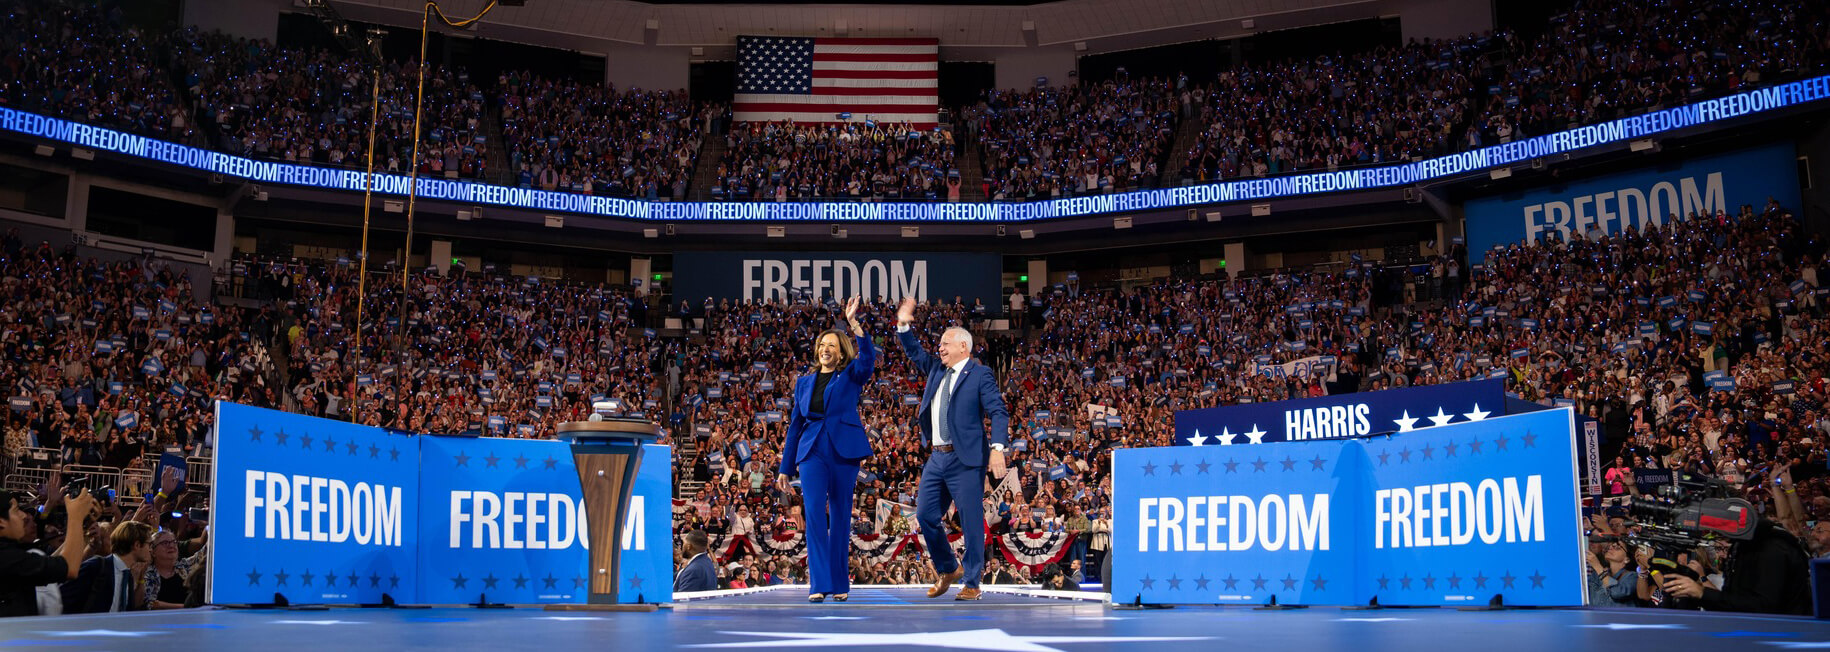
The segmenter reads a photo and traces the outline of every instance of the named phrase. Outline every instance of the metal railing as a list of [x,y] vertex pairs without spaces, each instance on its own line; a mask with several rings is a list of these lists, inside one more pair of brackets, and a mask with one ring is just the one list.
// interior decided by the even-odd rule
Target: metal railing
[[[66,483],[79,479],[86,480],[90,488],[110,487],[115,490],[117,500],[141,500],[146,494],[158,491],[158,480],[155,476],[158,454],[150,454],[142,457],[144,465],[137,468],[120,468],[97,465],[58,465],[56,461],[60,456],[60,450],[44,448],[27,448],[22,457],[53,460],[51,465],[17,467],[0,482],[0,488],[11,491],[38,491],[56,473],[61,472],[61,480]],[[188,490],[207,493],[211,486],[212,459],[208,457],[186,457]],[[47,457],[36,457],[43,453]]]

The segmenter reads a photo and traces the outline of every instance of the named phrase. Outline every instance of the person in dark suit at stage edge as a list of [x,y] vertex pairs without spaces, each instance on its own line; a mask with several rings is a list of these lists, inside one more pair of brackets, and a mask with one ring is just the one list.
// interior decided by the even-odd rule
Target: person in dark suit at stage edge
[[683,535],[683,554],[687,556],[687,561],[676,575],[674,589],[676,593],[714,590],[718,588],[718,579],[715,566],[708,553],[709,539],[703,530],[694,530]]
[[992,557],[987,562],[987,570],[985,574],[984,583],[989,584],[1018,584],[1016,578],[1007,570],[1003,568],[1002,564],[996,557]]
[[[927,377],[926,388],[917,410],[917,428],[931,452],[921,474],[917,503],[917,520],[938,579],[928,592],[930,598],[944,594],[953,582],[964,579],[964,587],[955,600],[977,600],[982,596],[979,587],[985,561],[984,544],[984,517],[981,505],[987,465],[995,478],[1005,474],[1003,451],[1008,442],[1008,415],[992,369],[971,359],[972,335],[964,328],[949,328],[941,335],[937,357],[924,350],[911,330],[915,305],[913,298],[904,298],[898,310],[898,341],[913,365]],[[955,560],[942,522],[949,504],[957,506],[964,543],[964,560]],[[983,424],[987,416],[992,421],[989,433]]]
[[861,299],[855,297],[845,303],[844,314],[851,334],[834,328],[818,335],[814,344],[815,370],[798,378],[777,481],[779,490],[789,494],[789,477],[800,476],[804,510],[810,602],[821,602],[828,596],[841,603],[849,599],[849,563],[854,493],[862,461],[874,455],[858,412],[860,396],[874,374],[876,354],[873,344],[856,318]]
[[102,613],[143,610],[145,606],[136,585],[136,580],[151,562],[153,527],[139,521],[125,521],[116,526],[110,537],[113,554],[93,557],[83,562],[76,578],[64,583],[61,588],[65,614]]

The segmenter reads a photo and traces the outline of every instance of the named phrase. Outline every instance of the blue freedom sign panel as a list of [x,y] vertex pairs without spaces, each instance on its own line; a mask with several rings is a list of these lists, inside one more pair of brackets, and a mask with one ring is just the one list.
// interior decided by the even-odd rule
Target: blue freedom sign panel
[[1244,404],[1175,412],[1176,445],[1203,446],[1342,438],[1397,432],[1482,419],[1502,412],[1505,398],[1504,381],[1500,379],[1483,380],[1266,403]]
[[1369,440],[1364,447],[1367,480],[1357,510],[1370,521],[1359,546],[1370,593],[1388,604],[1481,605],[1498,592],[1510,606],[1558,606],[1586,604],[1586,584],[1583,570],[1574,410],[1561,408]]
[[[394,435],[376,428],[220,402],[212,501],[216,515],[210,545],[215,568],[209,588],[213,603],[272,603],[276,592],[296,603],[373,603],[385,592],[401,603],[474,603],[482,596],[499,603],[583,603],[588,596],[583,580],[588,552],[584,507],[569,447],[557,441]],[[668,447],[648,446],[633,486],[622,545],[619,602],[664,602],[672,600],[671,477]]]
[[1539,190],[1473,200],[1466,203],[1469,251],[1476,264],[1495,246],[1539,241],[1552,236],[1567,241],[1595,230],[1614,236],[1631,227],[1643,231],[1650,225],[1667,225],[1672,217],[1687,219],[1690,214],[1708,215],[1720,210],[1735,215],[1740,204],[1753,204],[1758,210],[1770,196],[1792,211],[1800,209],[1795,147],[1789,142],[1713,156],[1694,158],[1676,166],[1654,167],[1547,187]]
[[[585,508],[569,446],[557,441],[423,436],[421,490],[425,503],[421,523],[421,602],[437,604],[472,603],[483,593],[494,603],[585,603],[587,596],[588,531]],[[671,483],[668,446],[647,445],[631,494],[623,537],[618,602],[670,602],[672,594]]]
[[772,301],[844,299],[853,296],[892,301],[911,296],[919,301],[963,299],[968,305],[976,298],[988,306],[1001,306],[1001,262],[996,254],[950,253],[806,252],[680,252],[675,257],[674,297],[696,305],[707,297],[745,301]]
[[298,603],[377,603],[385,591],[401,602],[417,602],[419,448],[414,438],[392,435],[381,429],[218,401],[216,446],[212,480],[211,578],[208,601],[216,604],[272,603],[277,592]]
[[1354,504],[1341,500],[1358,489],[1360,453],[1355,439],[1260,447],[1199,449],[1175,447],[1114,450],[1113,578],[1108,587],[1114,602],[1179,603],[1263,603],[1272,595],[1292,604],[1350,604],[1355,583]]
[[1476,421],[1370,439],[1304,441],[1245,448],[1156,448],[1115,450],[1113,599],[1154,603],[1262,603],[1274,596],[1284,604],[1361,604],[1377,596],[1382,603],[1401,605],[1466,605],[1503,593],[1507,604],[1547,606],[1585,605],[1573,412],[1566,408]]

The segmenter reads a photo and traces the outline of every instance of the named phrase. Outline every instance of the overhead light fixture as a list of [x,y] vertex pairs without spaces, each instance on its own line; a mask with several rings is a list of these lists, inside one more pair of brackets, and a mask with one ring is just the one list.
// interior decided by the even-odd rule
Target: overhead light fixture
[[544,218],[544,226],[551,228],[563,228],[564,224],[564,216],[547,215]]
[[1128,216],[1126,217],[1121,217],[1113,219],[1113,228],[1118,229],[1128,229],[1132,227],[1133,223],[1133,218]]
[[34,148],[35,155],[49,157],[53,155],[55,151],[54,147],[47,145],[39,145]]
[[1510,166],[1506,167],[1496,168],[1490,171],[1490,179],[1497,180],[1508,178],[1512,175]]
[[391,213],[400,213],[404,212],[404,203],[396,200],[384,200],[384,211]]
[[642,230],[644,238],[659,238],[659,233],[658,229],[652,228],[645,228]]
[[785,226],[768,226],[766,229],[766,236],[772,238],[785,238]]
[[1222,220],[1222,213],[1219,211],[1206,212],[1205,217],[1206,221],[1211,222],[1217,222]]
[[72,148],[71,153],[72,157],[81,160],[94,160],[94,154],[93,150],[82,148]]
[[1658,148],[1656,141],[1650,138],[1642,138],[1630,142],[1630,151],[1635,152],[1653,151]]
[[920,227],[916,226],[903,226],[901,229],[901,237],[908,238],[918,238],[920,233]]
[[1032,229],[1023,229],[1019,231],[1019,237],[1026,240],[1035,238],[1036,232]]
[[1251,211],[1253,216],[1258,217],[1268,216],[1271,212],[1271,205],[1267,203],[1265,204],[1255,204],[1251,206]]

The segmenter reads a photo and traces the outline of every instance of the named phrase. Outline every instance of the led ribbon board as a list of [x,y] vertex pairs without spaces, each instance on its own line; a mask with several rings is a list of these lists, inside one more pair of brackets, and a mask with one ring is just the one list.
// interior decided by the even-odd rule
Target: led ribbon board
[[[649,221],[794,221],[1021,222],[1293,197],[1336,192],[1399,187],[1595,146],[1646,137],[1830,98],[1830,76],[1823,76],[1412,163],[1094,196],[1019,203],[697,202],[656,202],[500,186],[459,180],[417,179],[418,195],[424,199]],[[290,184],[357,193],[365,189],[364,172],[256,160],[0,107],[0,129],[22,134],[262,183]],[[403,175],[375,175],[374,190],[383,195],[406,196],[409,180]]]

